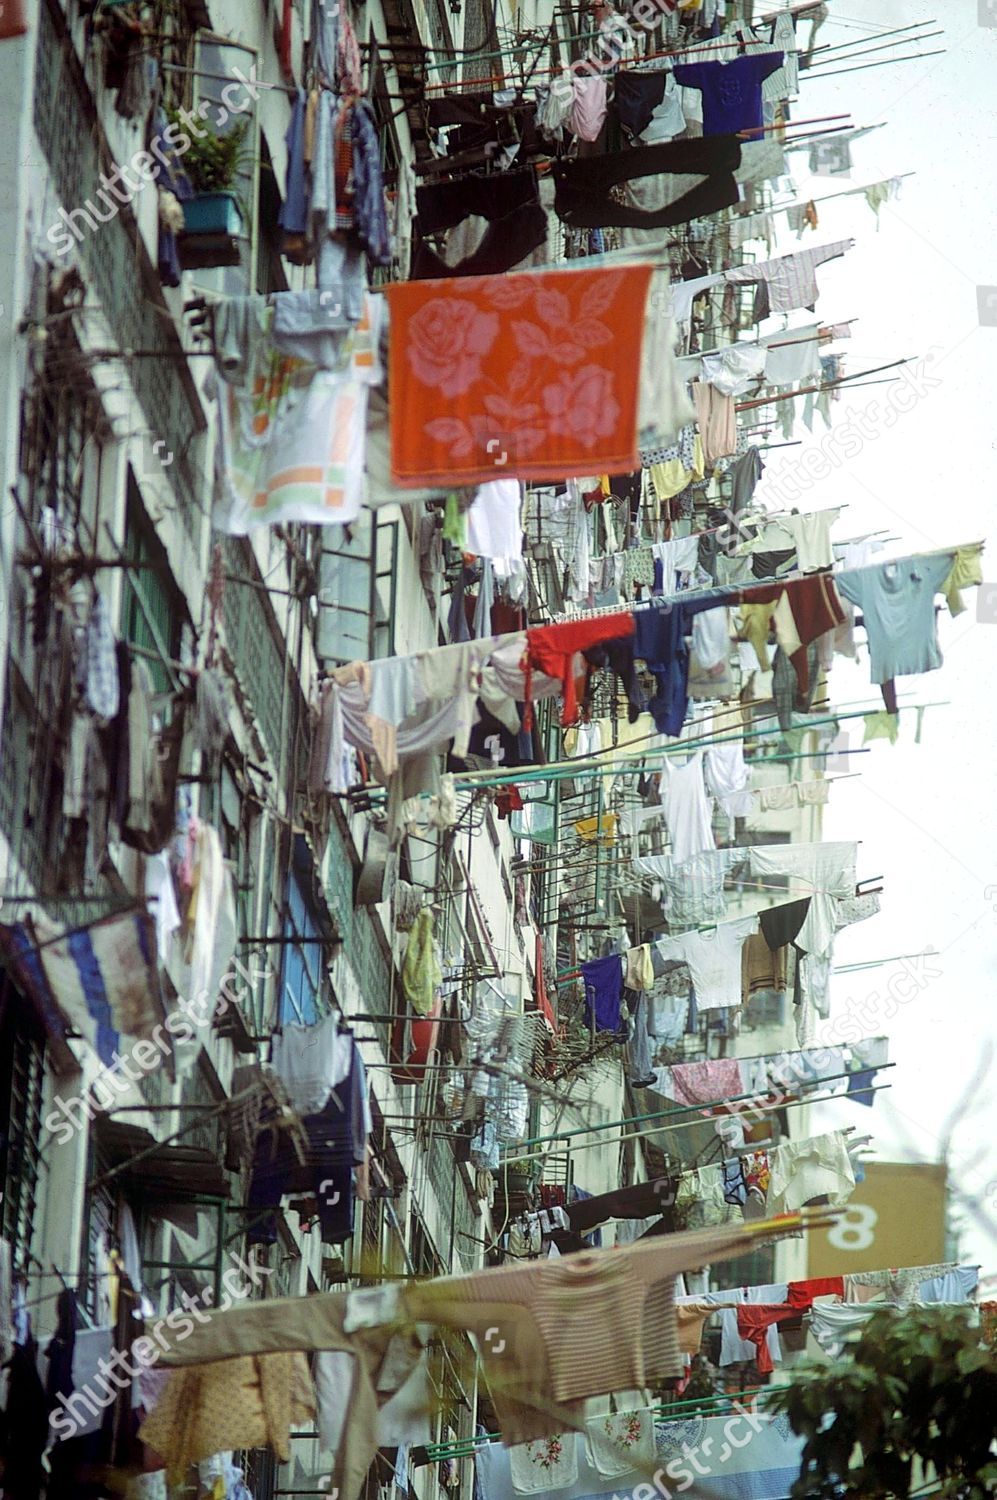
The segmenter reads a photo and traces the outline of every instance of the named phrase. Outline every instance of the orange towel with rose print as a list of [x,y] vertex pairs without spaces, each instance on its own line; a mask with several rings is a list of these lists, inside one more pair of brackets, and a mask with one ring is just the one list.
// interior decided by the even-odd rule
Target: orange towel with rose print
[[652,266],[636,266],[402,282],[386,287],[390,313],[390,397],[392,474],[399,487],[470,485],[504,476],[546,481],[578,474],[625,472],[639,467],[638,428],[640,354]]

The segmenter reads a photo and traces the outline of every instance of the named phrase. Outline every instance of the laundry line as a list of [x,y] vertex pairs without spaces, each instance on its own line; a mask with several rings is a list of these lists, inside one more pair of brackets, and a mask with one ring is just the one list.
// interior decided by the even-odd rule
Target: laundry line
[[[694,1398],[672,1403],[659,1402],[649,1409],[662,1421],[668,1421],[670,1417],[681,1417],[682,1413],[704,1410],[707,1414],[715,1414],[714,1408],[750,1399],[768,1399],[780,1389],[774,1386],[763,1386],[732,1392],[719,1392],[711,1396]],[[479,1447],[490,1445],[501,1440],[501,1433],[483,1433],[460,1439],[451,1444],[431,1444],[426,1446],[429,1463],[448,1458],[472,1457]]]
[[[704,1126],[715,1122],[707,1106],[686,1107],[701,1112],[702,1120],[691,1119],[656,1125],[630,1132],[624,1132],[614,1138],[613,1145],[646,1138],[655,1136],[689,1129],[698,1123]],[[836,1098],[847,1099],[848,1095],[829,1095],[819,1098],[807,1093],[803,1098],[789,1099],[772,1107],[772,1113],[817,1103],[833,1102]],[[540,1151],[525,1155],[517,1149],[503,1159],[503,1163],[545,1161],[548,1152]],[[605,1149],[606,1142],[600,1139],[570,1146],[572,1156],[583,1150],[596,1148]],[[761,1143],[755,1143],[732,1149],[732,1154],[737,1155],[742,1151],[776,1149]],[[893,1087],[888,1084],[863,1087],[861,1093],[863,1097]],[[828,1134],[850,1134],[857,1128],[845,1126]],[[744,1096],[745,1101],[757,1097],[757,1093]],[[684,1173],[680,1171],[673,1174],[680,1177]],[[723,1145],[719,1135],[716,1143]],[[759,1105],[763,1113],[765,1106]]]
[[[458,786],[498,786],[539,781],[569,779],[581,775],[587,777],[641,774],[644,760],[650,755],[662,757],[683,756],[694,750],[719,745],[743,743],[745,735],[741,734],[708,735],[653,749],[647,748],[634,751],[613,747],[595,752],[590,756],[551,762],[544,766],[510,768],[506,771],[493,770],[452,773]],[[879,710],[859,710],[822,716],[802,725],[794,725],[791,731],[809,732],[824,726],[866,717],[868,713]],[[770,738],[783,735],[787,732],[777,725],[750,730],[750,738]],[[597,757],[607,754],[616,754],[622,764],[605,768]],[[944,705],[898,705],[898,713]],[[830,745],[827,751],[817,752],[822,755],[832,753]],[[763,762],[777,758],[768,756]]]
[[[553,1143],[607,1130],[621,1128],[681,1114],[703,1114],[722,1109],[728,1105],[767,1097],[757,1089],[735,1096],[689,1105],[679,1105],[666,1109],[589,1126],[582,1126],[563,1131],[524,1140],[508,1150],[517,1153],[505,1158],[509,1163],[520,1159],[518,1153],[520,1148]],[[838,1081],[852,1077],[850,1071],[810,1081],[803,1080],[803,1086],[822,1088],[825,1082]],[[719,1060],[754,1061],[758,1058],[716,1059]],[[886,1063],[878,1071],[896,1067],[896,1063]],[[780,1054],[760,1054],[762,1058],[771,1056],[777,1060]],[[797,1050],[806,1052],[826,1049],[810,1048]],[[848,1096],[832,1095],[831,1098]],[[815,1102],[808,1098],[805,1102]]]

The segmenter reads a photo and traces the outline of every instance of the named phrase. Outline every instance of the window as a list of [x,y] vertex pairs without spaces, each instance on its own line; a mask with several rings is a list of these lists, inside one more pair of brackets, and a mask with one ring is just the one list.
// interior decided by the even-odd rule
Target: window
[[137,655],[147,662],[155,694],[167,694],[179,687],[179,678],[170,663],[179,659],[185,612],[181,595],[174,582],[166,553],[146,513],[133,474],[129,470],[124,552],[132,566],[125,571],[120,628],[122,638],[136,648]]
[[320,559],[316,650],[322,658],[337,663],[395,655],[395,603],[398,560],[398,521],[379,523],[366,511],[335,548],[322,547]]
[[314,1024],[324,1009],[320,1001],[324,964],[324,941],[318,912],[311,894],[312,874],[311,858],[304,840],[299,838],[296,843],[294,860],[288,878],[285,916],[283,926],[283,956],[279,1011],[279,1020],[283,1023]]
[[0,1191],[0,1233],[10,1243],[14,1270],[26,1269],[31,1243],[37,1198],[43,1136],[41,1115],[44,1077],[44,1035],[27,1013],[27,1003],[5,975],[0,981]]
[[282,234],[278,222],[282,201],[274,173],[271,155],[265,138],[260,135],[260,166],[257,205],[257,225],[258,233],[255,268],[255,290],[260,296],[288,290],[288,284],[281,255]]
[[[45,344],[44,361],[23,401],[20,435],[20,467],[31,497],[26,510],[36,526],[44,506],[64,524],[76,524],[85,519],[93,527],[106,422],[97,395],[85,375],[85,359],[74,337],[55,321]],[[60,310],[50,299],[45,306],[54,315]]]

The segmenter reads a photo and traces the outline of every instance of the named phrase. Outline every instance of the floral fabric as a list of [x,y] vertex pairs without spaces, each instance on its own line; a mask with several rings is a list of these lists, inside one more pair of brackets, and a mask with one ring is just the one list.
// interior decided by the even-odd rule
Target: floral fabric
[[639,363],[616,330],[643,327],[652,267],[634,267],[466,278],[400,283],[387,287],[392,332],[390,361],[392,473],[401,488],[480,483],[503,477],[562,480],[565,474],[633,472],[637,467]]
[[655,1438],[653,1408],[606,1414],[590,1418],[586,1424],[587,1457],[589,1464],[608,1478],[645,1466],[653,1466],[655,1455]]
[[538,1439],[510,1448],[509,1457],[513,1489],[522,1494],[534,1494],[554,1489],[565,1488],[575,1483],[578,1472],[576,1435],[572,1432]]

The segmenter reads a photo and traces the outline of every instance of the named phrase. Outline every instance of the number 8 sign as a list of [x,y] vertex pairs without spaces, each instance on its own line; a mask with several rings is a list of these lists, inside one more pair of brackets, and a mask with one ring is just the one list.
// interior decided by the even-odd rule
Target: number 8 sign
[[866,1204],[852,1204],[842,1219],[832,1226],[827,1235],[828,1242],[836,1249],[847,1252],[858,1252],[869,1248],[875,1241],[875,1228],[879,1219],[876,1209]]

